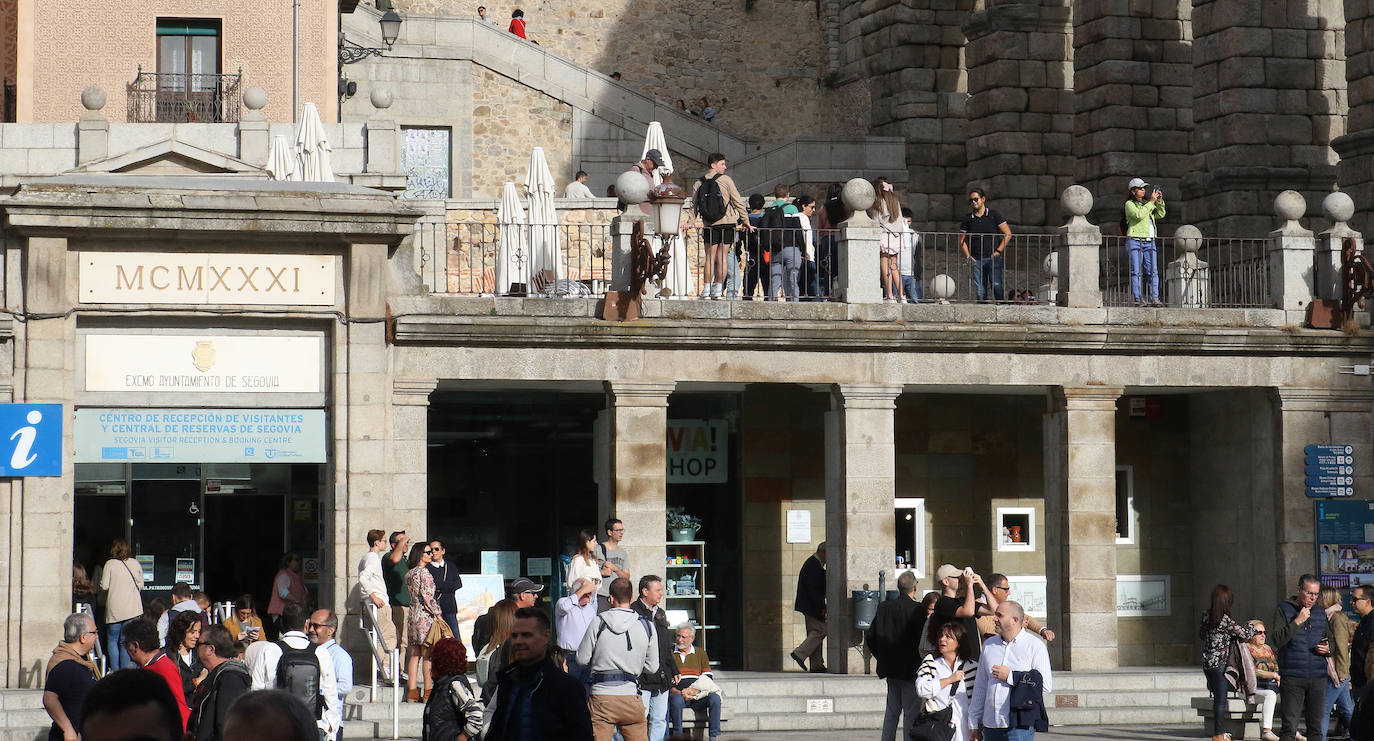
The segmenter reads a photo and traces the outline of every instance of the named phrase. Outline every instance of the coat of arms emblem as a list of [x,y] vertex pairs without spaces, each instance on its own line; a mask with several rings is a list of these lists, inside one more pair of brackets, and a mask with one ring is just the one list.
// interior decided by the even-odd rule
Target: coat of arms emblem
[[213,345],[213,341],[197,341],[195,347],[191,353],[191,357],[195,368],[202,372],[206,372],[214,365],[216,354],[216,350]]

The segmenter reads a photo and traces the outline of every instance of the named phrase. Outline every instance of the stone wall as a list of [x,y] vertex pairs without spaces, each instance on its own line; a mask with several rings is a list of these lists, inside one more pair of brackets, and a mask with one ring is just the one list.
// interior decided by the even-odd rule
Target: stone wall
[[[698,100],[704,96],[720,110],[716,123],[737,135],[768,141],[818,133],[859,136],[867,133],[867,89],[860,83],[832,89],[824,82],[824,32],[815,0],[761,0],[749,11],[737,0],[679,3],[662,0],[609,0],[590,6],[558,0],[537,0],[518,6],[524,11],[528,38],[552,52],[607,75],[619,70],[624,84],[647,93],[670,105],[682,98],[689,108],[700,108]],[[472,16],[476,6],[468,0],[397,0],[395,5],[402,14]],[[510,7],[492,6],[491,17],[504,29],[510,21]]]
[[523,183],[528,171],[533,147],[543,147],[550,171],[555,174],[559,196],[573,172],[571,158],[572,111],[571,106],[488,70],[473,67],[471,144],[472,197],[500,198],[505,181]]
[[[494,287],[500,232],[497,217],[498,202],[455,201],[449,201],[445,214],[445,277],[448,293],[490,293]],[[583,206],[579,199],[559,199],[556,204],[561,253],[566,261],[568,279],[585,281],[604,281],[609,279],[609,256],[604,253],[604,245],[610,242],[610,222],[620,212],[609,199],[597,199],[595,203]],[[522,190],[522,205],[528,205]]]

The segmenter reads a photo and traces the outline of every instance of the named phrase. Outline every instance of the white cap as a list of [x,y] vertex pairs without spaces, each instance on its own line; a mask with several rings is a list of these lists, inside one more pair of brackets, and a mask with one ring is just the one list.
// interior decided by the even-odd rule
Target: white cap
[[1142,188],[1146,186],[1146,182],[1139,178],[1134,178],[1130,180],[1128,185],[1128,189]]

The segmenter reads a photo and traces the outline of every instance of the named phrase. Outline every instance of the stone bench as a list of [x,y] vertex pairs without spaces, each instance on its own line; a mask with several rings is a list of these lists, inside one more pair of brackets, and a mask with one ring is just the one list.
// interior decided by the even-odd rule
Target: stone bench
[[[706,739],[709,728],[707,714],[704,712],[698,713],[689,707],[683,710],[683,733],[694,739]],[[720,723],[723,732],[727,726],[731,715],[730,703],[727,701],[722,703]]]
[[[1240,697],[1228,694],[1227,707],[1229,718],[1223,730],[1233,736],[1234,741],[1241,741],[1245,739],[1259,739],[1262,730],[1261,723],[1262,715],[1259,703],[1250,703]],[[1213,709],[1211,696],[1193,697],[1190,704],[1197,712],[1203,723],[1204,736],[1212,736]],[[1280,724],[1278,710],[1276,706],[1274,722],[1276,726]]]

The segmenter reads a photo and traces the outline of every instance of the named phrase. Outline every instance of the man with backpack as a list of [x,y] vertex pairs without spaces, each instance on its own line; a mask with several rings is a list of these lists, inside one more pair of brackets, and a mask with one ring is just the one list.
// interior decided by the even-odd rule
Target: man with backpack
[[764,246],[761,237],[763,233],[758,228],[766,200],[762,194],[755,193],[749,196],[748,203],[749,211],[748,222],[755,229],[743,231],[741,240],[745,265],[743,295],[744,300],[752,300],[756,285],[762,287],[762,296],[766,299],[769,294],[770,275],[768,262],[769,252]]
[[755,228],[747,222],[749,213],[733,180],[724,174],[727,167],[725,155],[713,152],[708,158],[708,172],[694,183],[688,220],[689,224],[699,217],[702,223],[701,236],[706,249],[706,261],[703,273],[703,288],[699,298],[717,300],[724,295],[723,283],[727,276],[726,263],[727,253],[734,240],[736,224],[742,224],[747,231]]
[[647,741],[648,735],[644,706],[639,696],[641,675],[659,673],[660,657],[655,626],[651,621],[630,608],[633,587],[628,579],[618,578],[611,583],[610,596],[612,608],[599,614],[591,623],[577,650],[577,662],[588,668],[591,693],[589,704],[593,734],[599,740],[608,739],[618,729],[627,741]]
[[668,699],[671,689],[680,678],[676,675],[676,661],[673,656],[675,645],[674,632],[670,626],[662,604],[665,592],[662,578],[651,574],[641,578],[638,583],[640,598],[633,603],[632,608],[641,618],[652,621],[658,653],[657,668],[646,668],[640,679],[640,693],[643,704],[648,713],[649,727],[649,741],[665,741],[668,721]]
[[278,642],[265,643],[248,657],[253,690],[270,689],[281,689],[300,700],[310,712],[324,738],[331,738],[342,725],[342,706],[339,698],[333,660],[325,647],[313,644],[306,632],[309,614],[303,606],[289,603],[284,606],[281,618],[285,631]]

